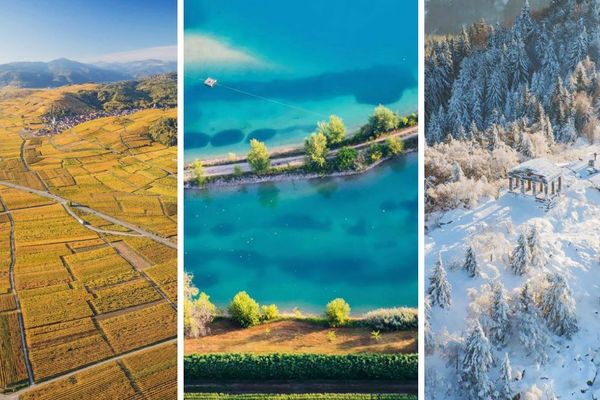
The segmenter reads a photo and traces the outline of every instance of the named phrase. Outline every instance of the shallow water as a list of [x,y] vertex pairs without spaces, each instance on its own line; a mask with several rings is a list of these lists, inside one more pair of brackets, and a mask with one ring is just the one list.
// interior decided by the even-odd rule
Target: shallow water
[[[201,36],[209,38],[252,57],[256,62],[249,63],[233,58],[199,62],[185,61],[185,160],[221,156],[231,152],[241,154],[247,151],[249,139],[256,136],[272,147],[298,144],[314,130],[317,121],[325,119],[331,114],[340,115],[351,132],[363,124],[376,105],[384,104],[403,114],[415,112],[417,107],[417,80],[418,34],[417,1],[378,0],[375,7],[372,0],[353,0],[350,7],[347,0],[308,0],[300,2],[273,0],[254,1],[234,0],[219,2],[202,0],[185,2],[186,38]],[[208,76],[214,76],[224,85],[293,106],[289,107],[253,97],[222,87],[208,88],[201,83]]]
[[205,191],[185,191],[185,269],[194,274],[195,284],[210,295],[215,304],[223,306],[240,290],[246,290],[260,303],[275,303],[287,311],[297,306],[306,311],[320,312],[328,301],[336,297],[343,297],[349,302],[354,312],[362,312],[373,308],[417,304],[418,238],[418,174],[416,154],[410,154],[359,176],[321,180],[284,182]]

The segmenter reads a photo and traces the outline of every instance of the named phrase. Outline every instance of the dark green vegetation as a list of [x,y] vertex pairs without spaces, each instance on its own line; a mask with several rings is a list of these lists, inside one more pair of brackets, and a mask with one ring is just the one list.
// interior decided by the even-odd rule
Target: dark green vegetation
[[114,111],[157,107],[160,108],[169,108],[176,107],[177,103],[177,75],[173,73],[169,74],[158,75],[139,80],[132,80],[102,85],[93,90],[82,91],[73,96],[97,111]]
[[304,354],[275,354],[263,355],[241,354],[198,354],[185,357],[184,372],[186,380],[203,379],[211,379],[224,380],[228,379],[245,380],[264,380],[268,379],[281,380],[291,379],[296,380],[323,379],[342,380],[380,380],[413,381],[418,378],[418,354],[358,354],[336,355]]
[[329,393],[288,394],[232,394],[210,393],[185,393],[185,400],[416,400],[418,396],[399,394],[370,394],[348,393],[339,394]]
[[149,127],[149,135],[153,141],[158,142],[166,146],[173,146],[177,144],[177,118],[168,117],[170,118],[162,118],[153,123]]

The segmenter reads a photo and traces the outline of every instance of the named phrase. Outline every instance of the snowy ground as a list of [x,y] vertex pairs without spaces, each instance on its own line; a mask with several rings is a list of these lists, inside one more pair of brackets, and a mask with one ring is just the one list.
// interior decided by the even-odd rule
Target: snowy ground
[[[540,203],[517,194],[505,193],[497,200],[488,201],[472,210],[454,210],[441,217],[442,226],[429,231],[426,238],[426,274],[428,278],[440,253],[452,290],[452,305],[446,310],[433,306],[430,323],[437,347],[434,352],[426,356],[427,399],[462,399],[456,368],[462,358],[461,345],[471,324],[483,313],[489,303],[488,285],[496,278],[503,283],[512,300],[526,281],[539,290],[544,286],[547,272],[560,272],[567,280],[575,301],[579,330],[570,340],[551,334],[551,347],[547,349],[549,361],[543,365],[537,365],[524,351],[514,333],[520,327],[512,326],[513,333],[507,347],[500,349],[495,348],[493,354],[496,364],[490,372],[492,382],[497,380],[502,359],[507,351],[512,364],[514,393],[521,393],[521,399],[600,399],[600,300],[600,263],[600,192],[586,179],[565,168],[565,191],[549,211]],[[514,275],[509,269],[509,257],[521,232],[530,229],[532,225],[537,226],[548,262],[544,268],[532,271],[525,276]],[[468,245],[474,247],[481,270],[481,277],[471,278],[461,269]],[[457,356],[452,358],[453,351]]]

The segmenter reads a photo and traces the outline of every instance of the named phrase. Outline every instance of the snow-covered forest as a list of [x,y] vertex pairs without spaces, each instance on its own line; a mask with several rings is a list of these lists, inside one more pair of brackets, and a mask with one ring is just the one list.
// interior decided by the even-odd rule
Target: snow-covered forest
[[531,197],[504,192],[498,199],[485,201],[470,210],[459,209],[444,214],[441,225],[426,235],[426,308],[425,312],[426,386],[426,399],[519,399],[542,400],[567,399],[600,399],[600,191],[593,183],[565,168],[564,175],[566,189],[554,206],[548,209]]
[[463,207],[473,207],[482,196],[497,196],[504,183],[506,171],[520,161],[541,156],[550,156],[564,152],[564,148],[578,142],[595,142],[600,136],[600,84],[598,69],[600,58],[600,2],[589,0],[552,0],[547,8],[531,11],[528,1],[509,28],[500,24],[490,25],[481,21],[463,29],[459,34],[443,37],[431,37],[426,44],[425,79],[426,138],[427,212]]

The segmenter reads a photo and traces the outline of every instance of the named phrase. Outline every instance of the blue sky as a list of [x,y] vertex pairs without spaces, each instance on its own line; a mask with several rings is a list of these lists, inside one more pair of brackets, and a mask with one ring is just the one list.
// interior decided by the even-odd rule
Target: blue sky
[[143,58],[154,55],[158,58],[172,58],[176,53],[175,48],[177,41],[177,0],[0,0],[0,63],[16,61],[47,61],[62,57],[88,62],[100,60],[111,61],[126,61]]

